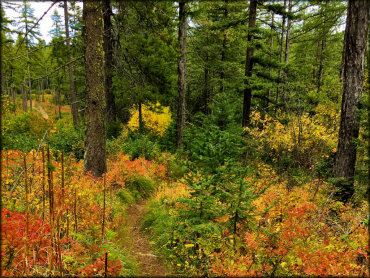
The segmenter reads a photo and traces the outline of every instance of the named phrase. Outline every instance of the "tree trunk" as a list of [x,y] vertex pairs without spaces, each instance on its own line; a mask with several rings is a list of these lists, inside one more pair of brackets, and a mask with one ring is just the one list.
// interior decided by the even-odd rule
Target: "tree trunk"
[[204,70],[205,87],[204,88],[204,112],[207,116],[208,115],[210,114],[210,110],[209,106],[210,102],[210,96],[209,81],[209,77],[208,60],[208,54],[206,57],[206,64]]
[[44,85],[44,81],[43,79],[41,83],[42,95],[42,102],[45,102],[44,93],[45,88]]
[[177,146],[178,150],[181,147],[183,139],[183,132],[185,125],[185,106],[186,84],[186,36],[187,26],[186,21],[185,0],[181,0],[179,3],[179,21],[178,38],[180,46],[180,56],[178,60],[178,96],[177,119]]
[[338,146],[333,170],[334,178],[344,178],[337,182],[337,187],[339,191],[336,196],[345,202],[351,197],[354,192],[354,179],[356,159],[356,143],[353,141],[359,136],[359,116],[356,112],[362,94],[364,73],[366,46],[368,27],[370,1],[350,0],[348,4],[347,17],[345,33],[345,37],[343,71],[343,91]]
[[[269,69],[269,75],[271,79],[272,77],[272,66],[271,66],[273,50],[274,43],[274,39],[273,34],[270,39],[270,49],[269,58],[270,62]],[[268,88],[268,97],[266,103],[266,112],[269,113],[270,100],[271,94],[271,88]],[[271,32],[273,32],[274,28],[274,13],[272,10],[271,15],[272,13],[271,26]],[[272,3],[273,5],[275,1],[273,0]]]
[[105,83],[106,105],[106,112],[107,122],[110,126],[115,122],[116,118],[115,99],[112,89],[113,64],[113,32],[112,28],[113,28],[111,20],[112,12],[110,0],[103,0],[103,8],[104,30],[104,44],[103,44],[105,56]]
[[13,105],[13,111],[15,114],[16,110],[16,90],[14,87],[12,90]]
[[[280,64],[282,63],[283,59],[283,53],[284,39],[285,27],[285,23],[286,17],[285,19],[285,14],[283,14],[282,21],[282,30],[281,35],[280,54]],[[278,74],[278,81],[276,95],[276,99],[275,114],[277,111],[279,99],[279,89],[282,77],[282,71],[283,70],[279,69]],[[285,12],[286,1],[287,0],[284,0],[284,10]]]
[[[285,48],[284,59],[285,65],[287,65],[289,61],[290,47],[290,42],[291,24],[291,20],[292,19],[288,18],[286,34]],[[284,85],[282,89],[282,98],[285,104],[285,108],[287,103],[286,91],[285,83]],[[288,7],[288,12],[291,12],[292,10],[292,0],[289,0]],[[287,73],[285,71],[284,76],[284,84],[286,81],[287,77]]]
[[85,53],[86,83],[86,128],[85,145],[84,168],[86,172],[90,171],[94,176],[99,177],[106,172],[106,149],[105,126],[105,105],[104,82],[104,68],[103,33],[102,5],[100,1],[84,1],[83,6],[84,31]]
[[58,109],[59,119],[61,119],[62,118],[61,113],[61,95],[60,88],[60,84],[59,82],[57,88],[58,92],[57,90],[58,105]]
[[73,120],[73,124],[75,128],[77,128],[79,120],[78,110],[78,106],[76,89],[74,83],[73,77],[73,73],[71,61],[71,50],[69,32],[68,8],[67,4],[67,0],[64,0],[64,10],[65,28],[67,48],[68,48],[67,54],[68,68],[69,74],[70,96],[71,105],[71,109]]
[[32,111],[32,90],[31,86],[30,71],[30,67],[28,59],[29,59],[28,50],[28,46],[27,48],[27,67],[28,77],[28,81],[29,97],[30,107],[30,111]]
[[254,49],[251,45],[252,37],[252,30],[255,26],[256,21],[256,17],[257,1],[255,0],[251,0],[250,3],[249,11],[248,40],[248,45],[246,53],[245,76],[245,87],[244,91],[243,110],[242,123],[242,127],[248,126],[250,122],[250,114],[251,104],[252,90],[249,83],[248,79],[252,76],[252,72],[253,62],[252,60]]
[[30,105],[30,109],[32,112],[32,101],[31,88],[30,71],[29,54],[29,46],[28,35],[28,31],[27,14],[26,17],[26,25],[25,23],[26,31],[25,29],[26,33],[25,37],[26,45],[26,49],[27,67],[28,83],[29,95]]
[[[225,68],[224,63],[226,59],[226,43],[227,39],[226,30],[224,30],[222,45],[221,62],[221,69],[220,78],[221,82],[220,91],[221,94],[224,90],[224,81],[225,75],[224,70]],[[226,19],[228,14],[227,4],[228,0],[225,0],[224,14],[224,18]]]
[[317,77],[317,93],[319,93],[321,89],[323,77],[323,71],[324,53],[326,45],[326,41],[324,38],[321,42],[321,50],[319,62],[319,67]]
[[36,94],[36,100],[39,101],[40,101],[40,95],[41,91],[40,93],[41,90],[40,81],[38,81],[38,88]]
[[[25,89],[25,87],[23,84],[21,87],[22,99],[22,103],[23,111],[26,112],[28,111],[27,104],[27,93]],[[24,82],[26,82],[25,79]]]
[[140,101],[138,105],[139,119],[139,131],[142,132],[144,128],[143,116],[142,111],[142,102]]

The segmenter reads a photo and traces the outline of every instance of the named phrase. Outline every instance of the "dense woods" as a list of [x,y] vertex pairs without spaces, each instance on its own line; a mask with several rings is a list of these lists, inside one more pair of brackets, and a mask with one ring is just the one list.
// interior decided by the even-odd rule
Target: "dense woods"
[[[46,2],[42,17],[36,18],[32,1],[1,1],[1,238],[1,274],[5,276],[136,276],[194,275],[217,276],[330,276],[368,276],[369,129],[370,56],[369,39],[370,2],[363,0],[335,1],[258,0],[180,1],[123,1],[103,0],[78,2],[65,0]],[[40,30],[46,17],[53,19],[48,43]],[[9,16],[11,10],[17,12],[18,17]]]

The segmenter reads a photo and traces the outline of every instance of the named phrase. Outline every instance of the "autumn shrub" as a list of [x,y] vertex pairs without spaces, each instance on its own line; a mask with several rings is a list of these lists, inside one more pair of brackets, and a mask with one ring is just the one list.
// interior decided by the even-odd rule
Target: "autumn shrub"
[[[143,123],[146,129],[151,130],[149,131],[158,136],[163,136],[166,130],[170,124],[172,120],[171,119],[171,115],[170,108],[161,106],[159,102],[155,104],[142,104],[142,115]],[[137,131],[139,128],[139,110],[137,105],[130,110],[131,117],[129,121],[128,126],[132,131]]]
[[[2,242],[2,257],[6,258],[1,265],[1,273],[10,276],[32,275],[39,276],[61,276],[60,270],[65,275],[101,275],[102,268],[101,264],[102,244],[108,242],[102,236],[102,219],[104,214],[104,231],[109,241],[117,241],[116,237],[122,225],[123,210],[127,204],[123,204],[115,193],[117,189],[113,184],[114,175],[110,170],[107,174],[105,191],[103,180],[94,178],[84,173],[82,161],[77,162],[73,156],[64,156],[64,176],[62,176],[60,151],[49,150],[51,162],[47,162],[47,152],[44,152],[45,163],[43,167],[42,152],[33,150],[25,154],[20,151],[5,151],[2,163],[1,183],[2,189],[2,215],[1,220]],[[111,264],[111,275],[116,276],[125,274],[132,275],[133,271],[127,268],[122,262],[129,262],[129,259],[123,259],[126,255],[121,249],[120,256],[115,256],[119,251],[113,248],[108,248],[108,269]],[[154,172],[161,172],[161,167],[153,167],[149,164],[144,162],[130,162],[128,158],[121,163],[130,163],[124,169],[120,168],[120,176],[127,178],[132,175],[127,171],[133,171],[140,166],[144,175],[149,173],[154,177]],[[26,154],[27,172],[28,195],[25,191],[25,183],[24,158]],[[109,169],[116,170],[112,161],[108,159]],[[43,176],[43,170],[52,177]],[[28,198],[28,221],[26,216]],[[25,231],[28,223],[28,235]],[[60,252],[62,260],[58,260]],[[164,171],[161,175],[166,176]],[[105,208],[103,212],[105,198]]]
[[[262,117],[260,113],[256,111],[252,113],[251,118],[252,127],[246,127],[245,129],[259,143],[257,147],[259,151],[269,154],[273,161],[278,163],[287,168],[292,166],[297,167],[303,167],[307,169],[322,159],[328,158],[336,149],[339,124],[339,112],[328,104],[328,106],[318,105],[314,110],[315,115],[311,116],[307,113],[301,115],[295,116],[287,114],[283,114],[274,119],[267,114]],[[286,121],[286,125],[281,123]]]
[[8,149],[30,150],[38,148],[39,141],[45,133],[51,126],[49,122],[42,118],[36,113],[25,113],[24,112],[14,115],[6,113],[2,120],[2,144],[3,148]]

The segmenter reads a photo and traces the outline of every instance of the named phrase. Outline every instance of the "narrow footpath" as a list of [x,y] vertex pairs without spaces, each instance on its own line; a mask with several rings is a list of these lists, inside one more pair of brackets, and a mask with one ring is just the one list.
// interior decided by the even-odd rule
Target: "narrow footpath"
[[158,256],[154,254],[152,250],[151,251],[150,241],[147,235],[140,231],[140,224],[143,217],[146,203],[145,201],[141,201],[132,205],[127,209],[127,213],[125,223],[126,228],[127,226],[126,235],[126,240],[125,244],[128,251],[129,250],[132,255],[136,260],[138,264],[139,272],[137,275],[142,276],[161,276],[161,277],[170,275],[170,272]]

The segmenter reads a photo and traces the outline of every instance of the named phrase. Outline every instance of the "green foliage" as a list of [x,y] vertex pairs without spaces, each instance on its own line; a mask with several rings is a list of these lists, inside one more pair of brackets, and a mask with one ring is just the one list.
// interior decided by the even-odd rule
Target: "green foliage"
[[57,149],[66,153],[73,152],[78,159],[82,159],[84,154],[83,144],[84,140],[83,132],[82,128],[78,130],[75,129],[71,120],[70,117],[61,119],[56,122],[56,131],[50,135],[47,139],[47,141],[52,149]]
[[154,181],[151,178],[147,177],[140,176],[134,175],[136,176],[131,177],[129,181],[127,183],[127,187],[131,192],[136,199],[149,197],[152,192],[156,189],[156,185]]
[[228,164],[237,162],[241,160],[243,151],[243,147],[241,134],[241,130],[239,130],[240,133],[233,134],[228,131],[223,131],[218,126],[205,124],[200,127],[189,128],[184,135],[184,143],[189,159],[208,173],[215,173],[219,171],[220,167],[223,167]]
[[131,192],[125,188],[123,188],[116,192],[116,194],[119,198],[122,203],[126,204],[130,204],[134,202],[134,198]]
[[188,171],[188,169],[184,163],[178,162],[174,160],[169,160],[167,164],[167,170],[168,176],[175,180],[177,180],[183,177]]
[[132,132],[126,140],[123,148],[123,152],[130,155],[130,159],[133,160],[137,158],[142,157],[148,160],[152,160],[160,156],[160,149],[159,145],[156,140],[155,137],[149,134],[141,134],[137,132]]
[[109,140],[115,138],[116,138],[121,134],[122,130],[122,126],[121,122],[117,120],[113,123],[112,124],[106,123],[106,136],[107,140]]
[[2,132],[1,136],[2,142],[2,147],[5,149],[16,149],[24,151],[28,151],[32,149],[37,149],[38,146],[42,137],[45,133],[50,127],[46,120],[40,118],[34,113],[23,113],[19,114],[13,115],[8,115],[7,117],[3,122]]

